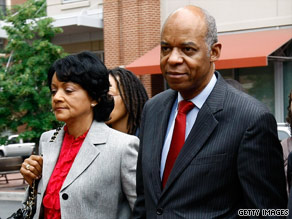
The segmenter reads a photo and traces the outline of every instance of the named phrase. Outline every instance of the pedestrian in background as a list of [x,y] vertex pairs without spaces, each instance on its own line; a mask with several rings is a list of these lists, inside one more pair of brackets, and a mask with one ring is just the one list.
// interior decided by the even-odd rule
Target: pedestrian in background
[[[292,179],[292,175],[290,175],[288,178],[288,173],[289,173],[287,169],[288,163],[288,157],[289,155],[292,151],[292,138],[290,137],[287,138],[281,141],[281,144],[283,149],[283,153],[285,172],[287,180],[287,192],[291,191],[290,190],[291,183],[288,179],[290,176],[290,179]],[[292,90],[291,90],[289,95],[289,99],[288,109],[287,107],[288,112],[286,120],[287,124],[288,123],[290,131],[290,135],[291,135],[292,113]],[[292,166],[291,165],[291,169],[289,170],[292,170]],[[292,174],[292,172],[290,171],[291,172],[290,174]]]
[[126,69],[117,67],[109,71],[109,75],[110,85],[109,94],[114,97],[115,106],[110,116],[110,119],[107,123],[109,126],[117,130],[133,135],[137,136],[141,119],[142,110],[146,101],[148,100],[148,96],[144,87],[140,80],[130,71]]

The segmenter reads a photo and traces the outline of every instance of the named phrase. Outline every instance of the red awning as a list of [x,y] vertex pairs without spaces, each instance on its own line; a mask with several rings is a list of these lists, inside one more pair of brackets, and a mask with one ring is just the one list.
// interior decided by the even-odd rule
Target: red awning
[[[268,56],[287,42],[292,39],[292,28],[283,29],[260,31],[241,33],[219,35],[218,40],[222,43],[222,47],[220,59],[215,63],[217,69],[221,69],[240,68],[249,67],[268,66]],[[138,75],[149,74],[160,74],[160,44],[130,64],[126,66],[127,69],[133,72]]]

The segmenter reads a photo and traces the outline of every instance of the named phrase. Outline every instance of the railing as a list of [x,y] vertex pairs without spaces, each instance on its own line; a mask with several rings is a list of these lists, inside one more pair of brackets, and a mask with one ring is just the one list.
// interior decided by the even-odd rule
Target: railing
[[[0,178],[2,177],[6,178],[4,180],[0,180],[1,181],[6,181],[6,183],[9,183],[9,181],[7,177],[7,174],[18,173],[20,172],[21,165],[23,161],[23,158],[21,157],[4,157],[0,158]],[[16,179],[12,179],[15,180],[24,179],[22,178],[18,178]]]

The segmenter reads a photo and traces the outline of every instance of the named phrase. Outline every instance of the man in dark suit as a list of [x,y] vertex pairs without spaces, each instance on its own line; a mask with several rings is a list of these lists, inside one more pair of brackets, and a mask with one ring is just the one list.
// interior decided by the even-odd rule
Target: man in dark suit
[[[140,134],[140,144],[137,171],[137,199],[134,210],[134,218],[163,218],[167,219],[182,218],[235,218],[242,214],[252,216],[262,215],[262,209],[283,209],[287,207],[287,196],[285,188],[285,180],[282,150],[277,135],[276,122],[273,116],[265,106],[255,99],[227,84],[219,73],[215,71],[214,62],[220,57],[221,45],[217,40],[217,32],[214,18],[203,9],[193,6],[187,6],[172,13],[162,28],[161,41],[161,70],[171,89],[159,94],[146,103],[143,113]],[[244,212],[239,209],[256,209]]]

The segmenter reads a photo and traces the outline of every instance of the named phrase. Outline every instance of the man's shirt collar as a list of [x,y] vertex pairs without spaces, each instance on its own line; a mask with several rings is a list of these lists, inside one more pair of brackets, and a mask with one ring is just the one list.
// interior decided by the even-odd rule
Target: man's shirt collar
[[[212,91],[217,81],[215,74],[214,73],[210,81],[204,89],[195,97],[189,100],[190,101],[194,103],[194,104],[197,108],[201,109],[201,108]],[[183,98],[179,92],[178,94],[178,104],[182,99],[183,101]]]

